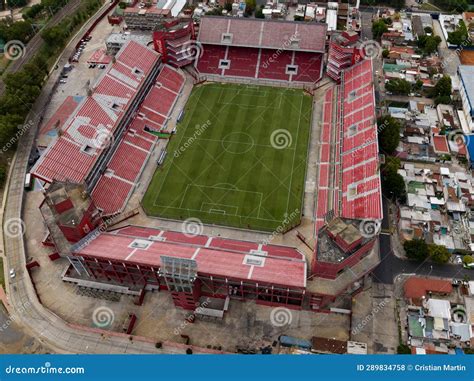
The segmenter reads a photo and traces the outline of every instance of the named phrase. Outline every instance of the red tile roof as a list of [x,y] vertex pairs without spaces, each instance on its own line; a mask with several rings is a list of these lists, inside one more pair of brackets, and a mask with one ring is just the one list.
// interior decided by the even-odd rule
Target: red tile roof
[[440,294],[448,294],[452,292],[453,288],[451,282],[446,280],[442,280],[429,278],[411,277],[405,282],[404,289],[405,297],[412,299],[418,299],[426,295],[429,291]]
[[432,135],[432,140],[435,152],[438,154],[449,154],[450,150],[447,141],[446,136],[442,135]]

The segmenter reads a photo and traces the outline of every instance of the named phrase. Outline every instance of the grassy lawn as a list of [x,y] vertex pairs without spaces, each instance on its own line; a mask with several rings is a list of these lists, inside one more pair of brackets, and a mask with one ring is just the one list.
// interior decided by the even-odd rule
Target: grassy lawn
[[157,169],[142,202],[146,214],[167,218],[184,220],[193,217],[205,223],[268,231],[272,231],[280,227],[288,228],[299,223],[301,214],[308,141],[312,107],[312,98],[299,90],[227,84],[207,84],[194,89],[185,109],[185,116],[168,146],[168,153],[163,166]]

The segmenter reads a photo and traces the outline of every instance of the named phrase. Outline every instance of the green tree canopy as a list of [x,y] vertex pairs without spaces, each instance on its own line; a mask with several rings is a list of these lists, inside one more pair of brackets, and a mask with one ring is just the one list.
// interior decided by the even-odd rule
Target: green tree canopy
[[449,32],[447,41],[451,44],[459,46],[460,45],[464,45],[469,44],[470,46],[468,30],[463,20],[462,19],[457,27],[453,32]]
[[394,118],[388,115],[382,117],[377,121],[378,129],[378,133],[379,147],[383,153],[389,155],[393,153],[396,149],[399,143],[400,139],[400,133],[401,127],[399,122]]
[[383,34],[384,33],[388,31],[388,27],[386,23],[381,19],[380,20],[374,21],[372,25],[372,28],[373,38],[379,41]]
[[408,95],[411,91],[411,84],[407,81],[404,79],[397,78],[395,79],[390,79],[385,85],[385,89],[390,92],[394,94],[401,95]]
[[450,252],[449,252],[445,246],[438,245],[434,244],[429,244],[431,245],[428,245],[429,256],[432,261],[436,263],[443,264],[448,262],[451,256]]
[[410,259],[421,261],[425,260],[429,255],[429,249],[427,243],[422,239],[415,238],[415,239],[404,242],[403,246],[405,250],[406,256]]
[[422,35],[424,36],[420,36],[417,42],[418,47],[426,54],[429,55],[437,51],[437,49],[442,39],[438,36],[428,35]]

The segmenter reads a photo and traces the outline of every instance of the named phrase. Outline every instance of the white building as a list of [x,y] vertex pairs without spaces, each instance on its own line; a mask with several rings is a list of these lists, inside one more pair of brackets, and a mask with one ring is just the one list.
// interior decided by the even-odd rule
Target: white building
[[463,107],[463,115],[468,125],[469,130],[474,132],[474,66],[466,65],[460,65],[458,68],[458,74],[460,82],[459,90]]

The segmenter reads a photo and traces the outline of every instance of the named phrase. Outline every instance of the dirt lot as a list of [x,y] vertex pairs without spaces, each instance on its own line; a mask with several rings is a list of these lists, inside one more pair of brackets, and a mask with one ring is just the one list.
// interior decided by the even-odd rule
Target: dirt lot
[[474,65],[474,51],[468,50],[462,50],[460,56],[460,60],[463,65]]

